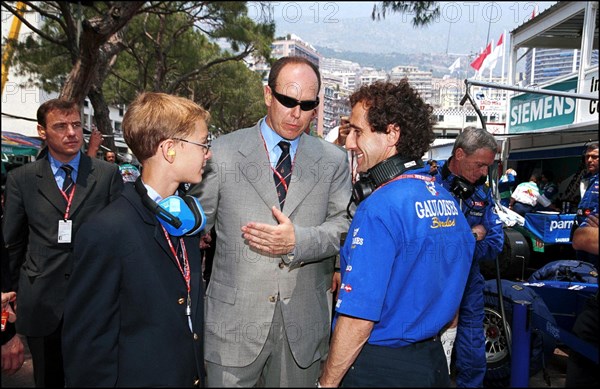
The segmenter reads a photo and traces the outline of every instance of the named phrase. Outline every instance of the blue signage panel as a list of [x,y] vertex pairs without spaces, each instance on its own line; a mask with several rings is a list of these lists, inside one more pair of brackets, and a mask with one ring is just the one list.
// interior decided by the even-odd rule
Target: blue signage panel
[[571,243],[570,238],[570,233],[574,222],[575,214],[555,214],[527,213],[525,216],[525,222],[524,227],[545,243],[551,244],[560,243]]

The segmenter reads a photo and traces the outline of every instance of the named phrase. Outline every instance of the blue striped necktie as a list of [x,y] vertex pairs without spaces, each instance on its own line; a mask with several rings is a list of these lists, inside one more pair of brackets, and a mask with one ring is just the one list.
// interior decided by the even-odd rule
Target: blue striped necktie
[[65,164],[60,167],[65,171],[65,179],[62,188],[63,192],[68,196],[69,196],[71,191],[73,188],[73,181],[71,176],[72,170],[73,172],[73,167],[67,164]]

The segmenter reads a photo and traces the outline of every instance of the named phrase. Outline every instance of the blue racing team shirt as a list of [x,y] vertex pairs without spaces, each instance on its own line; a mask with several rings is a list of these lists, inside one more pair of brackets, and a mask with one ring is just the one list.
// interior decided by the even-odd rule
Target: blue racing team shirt
[[341,267],[342,283],[336,306],[336,314],[333,327],[338,316],[342,314],[375,322],[368,343],[381,346],[400,347],[435,336],[454,316],[459,306],[472,260],[475,240],[465,219],[450,194],[429,175],[428,167],[409,171],[396,179],[380,187],[359,204],[349,230],[348,236],[341,251]]

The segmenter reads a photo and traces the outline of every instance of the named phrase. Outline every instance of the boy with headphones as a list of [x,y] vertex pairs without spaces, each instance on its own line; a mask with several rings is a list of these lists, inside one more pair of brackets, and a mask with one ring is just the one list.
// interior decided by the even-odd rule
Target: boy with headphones
[[201,257],[198,232],[203,228],[204,214],[196,198],[180,194],[181,183],[200,183],[205,165],[211,155],[207,122],[210,113],[188,99],[161,93],[142,93],[129,106],[123,121],[124,139],[144,168],[136,183],[126,183],[122,196],[110,204],[95,217],[82,225],[75,244],[75,263],[70,282],[65,309],[63,339],[66,386],[138,386],[143,387],[166,386],[179,387],[204,385],[203,348],[203,320],[204,288],[201,271]]

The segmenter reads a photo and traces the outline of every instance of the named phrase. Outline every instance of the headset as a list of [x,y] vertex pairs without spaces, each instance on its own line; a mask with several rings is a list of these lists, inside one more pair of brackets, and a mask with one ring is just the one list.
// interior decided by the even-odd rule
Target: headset
[[206,219],[202,206],[196,197],[185,195],[181,197],[173,195],[166,198],[157,203],[149,197],[146,188],[139,177],[134,184],[136,190],[140,196],[143,204],[147,208],[153,213],[161,224],[171,236],[191,236],[197,234],[205,227]]
[[[487,176],[481,176],[475,183],[471,183],[461,176],[455,175],[450,185],[450,192],[456,197],[464,201],[470,198],[475,192],[477,187],[484,184],[487,180]],[[448,178],[451,173],[448,166],[449,164],[449,160],[442,166],[442,179],[445,180]]]
[[351,201],[357,205],[371,194],[375,190],[383,184],[386,183],[399,176],[408,170],[420,168],[424,166],[423,160],[404,159],[398,154],[395,155],[381,162],[374,166],[366,172],[360,173],[359,178],[353,186]]

